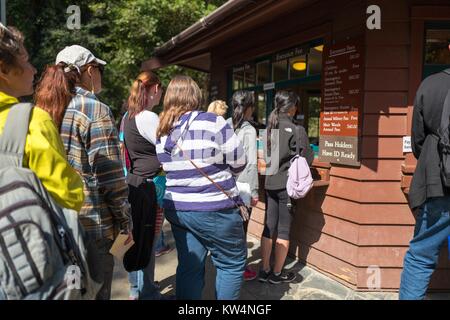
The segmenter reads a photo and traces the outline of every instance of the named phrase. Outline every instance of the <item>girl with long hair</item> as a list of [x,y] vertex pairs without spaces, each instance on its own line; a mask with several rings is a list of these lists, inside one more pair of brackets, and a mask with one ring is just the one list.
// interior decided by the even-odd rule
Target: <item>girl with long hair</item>
[[82,177],[84,181],[84,191],[86,198],[80,212],[80,220],[89,236],[93,239],[100,255],[103,285],[96,299],[105,300],[110,300],[114,261],[113,257],[109,252],[114,240],[119,233],[129,233],[127,244],[131,239],[128,194],[128,187],[126,183],[121,161],[119,144],[117,131],[112,113],[109,107],[98,100],[96,94],[101,93],[103,68],[106,62],[97,58],[87,49],[78,45],[73,45],[65,48],[57,54],[55,64],[48,66],[42,76],[36,90],[35,100],[38,107],[50,113],[60,133],[66,152],[68,161]]
[[[264,229],[261,241],[262,259],[262,267],[260,271],[259,278],[260,282],[268,282],[275,284],[290,282],[295,279],[295,273],[286,273],[283,269],[289,246],[291,222],[292,222],[292,210],[290,210],[290,199],[286,191],[286,187],[288,176],[287,174],[291,163],[291,159],[297,155],[297,144],[300,144],[300,155],[306,158],[310,166],[314,158],[314,155],[310,146],[308,137],[304,128],[294,123],[293,118],[299,105],[300,99],[296,93],[287,91],[278,91],[275,97],[274,108],[269,118],[268,129],[268,145],[271,150],[278,150],[278,154],[271,154],[272,157],[278,157],[278,167],[275,174],[266,176],[265,184],[266,194],[266,212]],[[272,250],[273,241],[276,241],[274,265],[271,269],[270,261]],[[278,135],[272,134],[274,130],[278,130]],[[277,141],[272,137],[278,137]]]
[[[247,159],[247,164],[245,168],[241,173],[237,179],[237,185],[239,189],[241,197],[249,208],[251,214],[251,207],[256,206],[259,200],[259,181],[257,165],[257,132],[250,122],[252,118],[255,108],[255,101],[254,94],[249,91],[238,91],[233,94],[232,100],[233,112],[232,118],[228,120],[231,124],[243,146]],[[247,266],[244,273],[244,280],[249,281],[257,278],[257,273]],[[249,220],[244,223],[244,230],[247,234]]]
[[178,264],[176,276],[176,299],[201,299],[204,285],[205,260],[210,251],[212,260],[217,269],[216,286],[216,299],[239,299],[247,252],[242,220],[237,204],[241,203],[234,176],[240,173],[246,167],[245,154],[239,140],[232,129],[223,118],[212,113],[198,111],[202,102],[202,94],[200,88],[189,76],[177,76],[169,83],[164,100],[164,109],[160,116],[160,124],[157,135],[158,139],[157,148],[158,157],[167,175],[167,187],[164,200],[165,215],[172,227],[178,253]]
[[143,71],[133,82],[127,102],[127,113],[122,120],[125,151],[128,155],[129,165],[127,180],[129,187],[129,201],[131,205],[133,222],[133,237],[136,243],[126,254],[124,264],[129,259],[144,260],[139,264],[143,266],[141,270],[129,272],[130,292],[130,299],[148,299],[157,300],[162,298],[158,286],[154,283],[155,260],[155,247],[162,221],[162,213],[157,204],[157,185],[154,180],[161,172],[161,165],[157,158],[156,151],[156,132],[159,125],[158,115],[151,110],[159,104],[162,94],[160,79],[151,71]]

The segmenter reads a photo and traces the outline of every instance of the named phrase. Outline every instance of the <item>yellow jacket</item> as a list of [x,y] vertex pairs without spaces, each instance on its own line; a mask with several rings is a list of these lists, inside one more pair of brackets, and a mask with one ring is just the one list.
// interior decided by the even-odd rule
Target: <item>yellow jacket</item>
[[[44,110],[37,108],[33,108],[30,119],[29,130],[26,140],[25,153],[23,162],[23,166],[31,169],[40,180],[49,193],[60,206],[78,211],[80,210],[84,201],[83,184],[82,179],[66,160],[65,150],[58,131],[49,114]],[[17,99],[0,91],[0,135],[2,134],[7,117],[10,109],[13,104],[18,103]]]

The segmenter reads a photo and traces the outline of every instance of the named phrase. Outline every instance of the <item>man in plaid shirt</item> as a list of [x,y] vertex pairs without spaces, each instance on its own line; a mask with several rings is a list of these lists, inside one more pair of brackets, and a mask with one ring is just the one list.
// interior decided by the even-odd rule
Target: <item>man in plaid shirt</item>
[[80,174],[84,180],[85,202],[80,212],[80,220],[90,237],[95,240],[101,256],[101,262],[104,274],[104,283],[97,298],[103,300],[110,299],[114,261],[113,257],[109,252],[115,238],[121,231],[129,231],[130,214],[128,200],[128,187],[126,183],[120,155],[118,136],[112,113],[109,107],[98,100],[94,93],[99,93],[101,89],[102,68],[107,63],[97,58],[88,50],[79,46],[67,47],[58,54],[56,64],[63,63],[77,68],[81,76],[81,80],[75,89],[75,94],[67,108],[61,126],[61,136],[63,140],[69,162]]

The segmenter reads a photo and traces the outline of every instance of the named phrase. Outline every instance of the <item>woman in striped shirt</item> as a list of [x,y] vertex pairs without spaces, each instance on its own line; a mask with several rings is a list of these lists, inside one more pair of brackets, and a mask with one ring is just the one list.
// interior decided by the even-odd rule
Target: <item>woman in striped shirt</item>
[[167,187],[163,206],[167,219],[171,224],[177,247],[179,263],[176,278],[176,299],[201,299],[204,285],[205,261],[208,251],[217,270],[216,285],[216,299],[238,299],[243,278],[242,275],[245,267],[247,252],[242,220],[236,204],[241,202],[234,178],[246,167],[245,153],[234,131],[224,119],[212,113],[198,111],[201,105],[202,95],[198,85],[188,76],[177,76],[169,84],[164,101],[164,109],[160,116],[160,124],[157,134],[157,155],[167,175]]

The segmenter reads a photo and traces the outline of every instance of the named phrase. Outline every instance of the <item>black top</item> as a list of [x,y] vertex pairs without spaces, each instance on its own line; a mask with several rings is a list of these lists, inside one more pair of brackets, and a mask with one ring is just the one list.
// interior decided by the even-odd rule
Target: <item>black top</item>
[[422,205],[428,198],[437,197],[441,197],[449,194],[448,190],[443,186],[440,173],[440,157],[438,151],[438,141],[437,132],[440,126],[442,113],[445,100],[450,88],[450,75],[442,72],[425,79],[419,88],[415,98],[412,126],[412,147],[414,155],[418,161],[411,185],[409,195],[409,200],[411,208],[416,208]]
[[277,173],[273,175],[266,175],[265,188],[268,190],[278,190],[286,188],[288,177],[288,171],[290,167],[292,158],[297,155],[297,141],[300,141],[300,156],[305,157],[309,165],[311,165],[314,159],[314,154],[309,143],[309,139],[303,126],[294,124],[292,118],[285,115],[280,114],[279,119],[279,169]]
[[124,120],[124,142],[129,155],[130,163],[130,167],[129,173],[147,179],[152,178],[160,172],[161,165],[157,158],[156,147],[155,145],[143,137],[139,132],[137,127],[135,118],[131,119],[127,116]]

